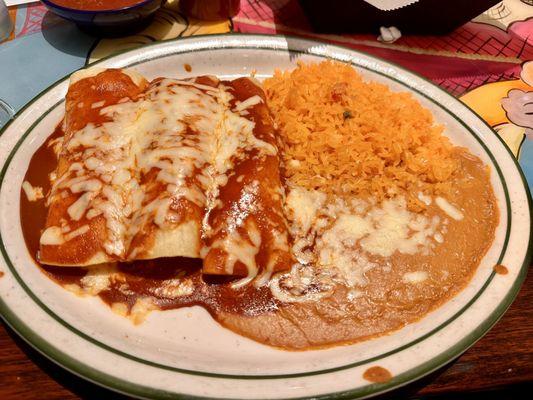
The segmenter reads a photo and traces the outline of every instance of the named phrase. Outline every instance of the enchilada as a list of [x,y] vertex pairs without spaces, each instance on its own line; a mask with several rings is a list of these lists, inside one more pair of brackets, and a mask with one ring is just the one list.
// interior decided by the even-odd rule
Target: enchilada
[[[158,78],[149,83],[144,78],[127,71],[111,70],[88,70],[74,75],[67,95],[64,142],[59,157],[55,180],[47,200],[49,211],[46,225],[40,240],[40,260],[47,265],[85,266],[108,262],[173,257],[204,257],[203,270],[204,274],[246,276],[245,284],[261,273],[263,283],[274,272],[287,268],[290,263],[287,225],[283,212],[284,191],[281,182],[275,132],[262,89],[249,78],[220,82],[217,78],[206,76],[185,80]],[[102,94],[101,88],[113,88],[113,98]]]
[[40,261],[46,264],[59,265],[92,265],[123,258],[126,254],[125,239],[125,224],[132,208],[127,206],[138,191],[137,182],[133,179],[134,161],[131,156],[134,139],[130,121],[120,120],[115,109],[125,103],[136,103],[148,85],[144,78],[130,71],[90,69],[78,72],[72,75],[65,103],[64,133],[63,144],[60,152],[51,190],[47,198],[48,212],[45,228],[40,237]]
[[204,226],[203,273],[220,275],[233,275],[245,277],[239,284],[246,284],[260,274],[259,284],[266,282],[272,273],[286,268],[292,263],[288,245],[288,231],[283,209],[284,190],[280,179],[279,158],[274,126],[266,104],[266,98],[262,89],[250,78],[241,78],[230,82],[223,82],[228,94],[226,101],[228,111],[226,116],[222,135],[219,139],[222,144],[214,162],[215,171],[214,176],[215,188],[211,190],[211,200],[208,206]]

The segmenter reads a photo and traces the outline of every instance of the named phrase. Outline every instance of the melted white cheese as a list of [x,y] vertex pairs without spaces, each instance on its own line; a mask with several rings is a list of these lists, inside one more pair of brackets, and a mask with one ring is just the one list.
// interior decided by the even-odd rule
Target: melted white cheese
[[347,205],[338,205],[328,212],[335,215],[337,219],[330,229],[324,233],[323,237],[337,238],[352,247],[359,242],[361,249],[370,254],[388,258],[396,251],[407,254],[414,254],[426,248],[430,245],[429,237],[434,234],[440,221],[438,217],[431,218],[408,211],[405,199],[401,197],[384,201],[381,206],[371,207],[368,211],[361,215],[349,213]]
[[134,324],[138,325],[138,324],[142,323],[150,312],[158,308],[151,298],[148,297],[144,298],[138,298],[134,305],[131,309],[130,314]]
[[76,237],[84,234],[88,232],[89,230],[89,226],[87,225],[82,225],[82,226],[74,230],[69,232],[64,235],[65,240],[68,241]]
[[233,284],[232,287],[237,288],[245,285],[251,281],[257,276],[258,268],[255,258],[259,251],[261,243],[261,236],[257,226],[250,219],[246,225],[246,230],[248,234],[249,238],[242,237],[238,230],[230,231],[223,239],[218,239],[212,244],[211,248],[216,249],[221,249],[227,253],[225,268],[226,273],[229,275],[233,274],[234,268],[237,262],[244,264],[249,274],[243,279]]
[[439,218],[430,220],[425,216],[409,212],[406,207],[406,201],[402,198],[389,200],[384,201],[382,207],[373,208],[365,218],[371,221],[373,228],[361,242],[361,248],[371,254],[378,255],[384,257],[389,257],[396,251],[407,254],[414,254],[430,244],[428,238],[435,233]]
[[91,107],[92,109],[99,108],[105,105],[105,100],[101,100],[103,101],[96,102],[91,104]]
[[[326,270],[315,270],[314,268],[300,264],[294,264],[289,272],[276,274],[270,281],[269,287],[274,297],[283,302],[288,303],[294,303],[315,302],[332,294],[334,286],[331,277],[330,271]],[[313,286],[313,290],[308,289]]]
[[41,234],[40,241],[40,245],[62,245],[65,241],[61,228],[57,226],[51,226],[44,230],[45,231]]
[[[347,202],[339,198],[326,200],[326,195],[294,187],[287,196],[287,206],[290,223],[290,231],[294,238],[292,252],[301,264],[312,266],[317,270],[328,271],[327,278],[350,287],[366,285],[366,273],[378,265],[370,259],[377,256],[387,258],[397,252],[407,254],[428,254],[435,242],[444,239],[438,229],[442,219],[411,212],[407,209],[407,203],[403,197],[385,200],[380,206],[371,201],[355,200]],[[379,262],[385,270],[388,264]]]
[[36,186],[35,187],[31,185],[28,181],[24,181],[22,185],[22,188],[29,202],[34,202],[40,199],[44,198],[43,189],[42,187]]
[[263,99],[259,96],[255,95],[241,102],[238,102],[234,108],[234,110],[240,113],[250,107],[252,107],[258,104],[263,103]]
[[429,206],[432,202],[432,198],[429,196],[421,192],[419,193],[418,194],[418,199],[423,202],[426,206]]
[[[254,149],[260,157],[278,154],[276,147],[254,136],[254,122],[238,114],[263,101],[258,95],[237,103],[232,110],[229,105],[233,99],[229,90],[221,85],[215,87],[171,79],[163,79],[151,85],[145,93],[135,101],[125,98],[117,104],[101,108],[99,112],[109,120],[97,126],[90,123],[82,129],[71,134],[63,149],[65,155],[70,162],[69,170],[55,181],[48,201],[66,197],[71,193],[80,195],[68,209],[68,216],[74,221],[104,216],[107,232],[104,248],[107,254],[125,258],[132,238],[148,223],[154,223],[161,229],[171,229],[180,222],[170,205],[182,198],[208,210],[218,207],[220,189],[228,182],[228,174],[236,163]],[[248,268],[248,281],[256,275],[255,255],[259,250],[261,236],[257,228],[246,225],[246,217],[231,221],[233,227],[224,239],[213,244],[213,248],[223,248],[228,254],[227,272],[232,273],[235,262],[240,261]],[[140,186],[141,177],[156,171],[148,185],[158,184],[157,197],[145,198],[146,186]],[[104,69],[89,69],[72,74],[71,85],[83,78],[97,75]],[[51,243],[58,244],[66,239],[52,229],[42,237],[43,244]],[[246,227],[247,238],[240,237],[235,228]],[[133,73],[129,76],[140,85],[142,80]],[[90,105],[95,109],[106,104],[100,101]],[[209,226],[204,224],[204,231],[210,234]]]
[[463,213],[456,207],[454,206],[445,199],[441,197],[437,197],[435,200],[436,204],[450,217],[455,220],[459,221],[463,219],[464,217]]
[[420,283],[428,279],[428,273],[425,271],[415,271],[413,272],[409,272],[404,274],[402,278],[403,282],[408,283],[417,284],[415,283]]
[[64,137],[58,137],[51,140],[47,143],[47,147],[51,147],[56,157],[58,157],[61,151],[63,144]]
[[68,207],[67,212],[71,219],[75,221],[79,221],[85,214],[88,208],[91,201],[95,196],[94,192],[89,191],[84,193],[78,198],[73,204]]
[[194,286],[193,282],[189,279],[171,279],[163,281],[161,285],[155,289],[155,295],[163,298],[174,299],[178,297],[187,296],[192,294],[194,290]]
[[377,265],[368,260],[366,256],[359,251],[353,249],[359,239],[372,231],[372,226],[370,222],[356,215],[341,215],[337,220],[331,229],[327,230],[320,239],[317,244],[318,256],[318,265],[325,268],[336,269],[340,274],[345,282],[349,286],[361,285],[366,284],[365,273]]
[[96,295],[102,291],[107,290],[110,286],[111,280],[111,276],[114,270],[114,268],[110,266],[104,266],[100,267],[91,268],[89,271],[80,281],[85,292],[91,295]]
[[289,191],[286,200],[287,211],[292,215],[292,219],[297,226],[298,232],[304,233],[304,234],[308,232],[316,219],[317,213],[322,207],[326,200],[326,194],[316,191],[310,191],[299,187],[295,187]]

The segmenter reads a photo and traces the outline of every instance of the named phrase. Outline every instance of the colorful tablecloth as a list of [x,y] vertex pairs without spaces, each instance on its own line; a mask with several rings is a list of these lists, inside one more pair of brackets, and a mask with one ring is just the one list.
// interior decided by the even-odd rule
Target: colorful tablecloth
[[533,187],[533,0],[504,0],[471,21],[445,36],[404,36],[390,45],[377,40],[378,33],[366,34],[327,35],[313,32],[298,0],[241,0],[241,11],[234,19],[211,23],[189,19],[180,13],[177,0],[170,0],[158,13],[150,27],[135,35],[117,39],[96,39],[79,31],[75,25],[59,18],[45,9],[40,3],[12,7],[8,10],[15,23],[14,31],[8,40],[0,44],[0,99],[17,111],[36,95],[57,80],[88,63],[122,50],[136,47],[147,43],[192,35],[231,32],[268,33],[290,34],[340,44],[381,57],[421,74],[459,98],[477,112],[502,137],[519,160],[531,187]]

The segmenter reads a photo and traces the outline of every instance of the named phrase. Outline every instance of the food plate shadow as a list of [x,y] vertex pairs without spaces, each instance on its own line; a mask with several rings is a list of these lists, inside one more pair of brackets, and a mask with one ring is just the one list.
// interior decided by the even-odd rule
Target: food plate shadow
[[64,20],[49,11],[47,11],[43,18],[42,24],[43,26],[41,33],[44,39],[52,46],[59,51],[68,55],[85,60],[87,56],[87,48],[91,48],[97,40],[95,38],[79,30],[77,26],[73,22]]

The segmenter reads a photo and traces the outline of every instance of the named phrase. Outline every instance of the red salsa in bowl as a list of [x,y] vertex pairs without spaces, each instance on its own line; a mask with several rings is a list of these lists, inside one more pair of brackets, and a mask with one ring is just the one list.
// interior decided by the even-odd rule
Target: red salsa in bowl
[[77,24],[79,28],[88,33],[95,36],[125,36],[141,30],[149,24],[155,13],[165,2],[165,0],[41,0],[50,11],[60,16]]
[[145,0],[52,0],[51,2],[60,6],[73,9],[80,10],[94,11],[111,10],[116,10],[121,9],[139,4],[145,2]]

